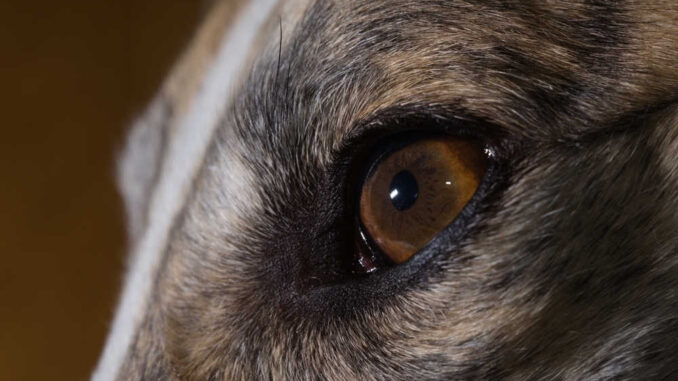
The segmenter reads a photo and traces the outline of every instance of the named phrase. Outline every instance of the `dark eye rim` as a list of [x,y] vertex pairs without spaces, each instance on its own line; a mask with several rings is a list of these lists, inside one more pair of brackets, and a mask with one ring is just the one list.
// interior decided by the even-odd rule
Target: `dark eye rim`
[[[399,137],[413,137],[427,135],[443,135],[476,139],[494,152],[494,159],[490,160],[484,176],[474,195],[454,221],[408,261],[400,265],[387,267],[368,276],[351,272],[350,267],[355,263],[352,257],[346,264],[346,273],[341,280],[325,283],[295,298],[289,308],[316,316],[343,316],[346,320],[355,317],[360,310],[378,308],[396,301],[394,297],[408,290],[424,288],[442,274],[442,266],[453,264],[465,259],[452,256],[474,235],[481,233],[480,223],[494,212],[503,190],[508,187],[514,154],[521,146],[510,139],[507,130],[457,109],[442,109],[420,105],[393,107],[355,124],[331,159],[332,167],[328,169],[334,186],[342,189],[336,201],[344,206],[342,229],[353,232],[355,219],[356,192],[352,191],[364,180],[366,160],[393,149],[386,141],[399,141]],[[385,147],[384,151],[374,152],[377,147]]]
[[[474,205],[481,203],[502,187],[514,146],[508,143],[507,133],[500,127],[457,109],[443,109],[418,105],[408,105],[382,111],[371,118],[361,122],[353,129],[354,133],[346,140],[344,152],[352,157],[346,162],[345,195],[348,214],[353,223],[353,229],[359,231],[362,236],[367,238],[362,243],[363,247],[372,254],[371,260],[375,262],[380,271],[407,266],[417,257],[429,246],[437,241],[441,235],[448,235],[447,230],[472,209],[476,215]],[[361,191],[365,181],[380,162],[392,153],[419,140],[438,137],[450,137],[474,140],[487,151],[493,153],[488,158],[488,167],[474,195],[457,218],[437,235],[432,241],[405,263],[398,265],[391,264],[386,256],[374,244],[362,225],[359,215],[359,203]],[[362,276],[366,274],[365,269],[358,266],[352,269],[355,275]],[[464,217],[465,222],[471,218]],[[357,258],[351,264],[356,264]]]

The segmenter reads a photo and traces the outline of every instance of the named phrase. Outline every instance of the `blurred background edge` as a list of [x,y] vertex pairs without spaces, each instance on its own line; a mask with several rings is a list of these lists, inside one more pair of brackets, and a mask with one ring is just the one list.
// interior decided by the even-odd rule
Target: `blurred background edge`
[[15,0],[0,3],[0,46],[4,47],[0,64],[1,102],[5,116],[0,161],[3,176],[0,182],[0,330],[0,380],[87,380],[100,354],[113,313],[122,278],[126,248],[122,204],[114,184],[115,157],[130,123],[142,111],[190,39],[207,5],[203,2],[193,0],[41,1],[22,2]]

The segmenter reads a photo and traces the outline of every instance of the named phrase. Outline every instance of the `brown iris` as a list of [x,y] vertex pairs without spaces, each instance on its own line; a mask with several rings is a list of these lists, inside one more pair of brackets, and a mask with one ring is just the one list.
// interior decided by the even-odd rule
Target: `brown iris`
[[486,170],[487,160],[481,145],[471,140],[446,136],[421,139],[389,154],[377,163],[367,176],[362,189],[360,199],[360,217],[363,225],[374,243],[391,261],[397,264],[403,263],[435,237],[439,232],[453,221],[473,196]]

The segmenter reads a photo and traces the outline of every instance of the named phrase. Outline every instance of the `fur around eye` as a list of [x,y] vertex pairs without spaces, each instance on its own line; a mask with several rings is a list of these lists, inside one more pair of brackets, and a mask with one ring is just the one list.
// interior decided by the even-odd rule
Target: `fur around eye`
[[365,230],[359,236],[368,240],[374,252],[383,254],[385,261],[396,264],[404,263],[429,242],[458,216],[475,193],[486,171],[488,160],[482,145],[474,140],[447,136],[436,136],[420,139],[384,155],[371,166],[363,182],[360,192],[358,212],[360,221],[359,228]]

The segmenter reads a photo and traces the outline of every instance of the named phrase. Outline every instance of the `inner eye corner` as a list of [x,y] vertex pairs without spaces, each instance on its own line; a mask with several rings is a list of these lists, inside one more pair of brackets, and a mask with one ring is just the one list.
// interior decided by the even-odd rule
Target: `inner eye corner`
[[474,196],[484,178],[490,164],[496,157],[496,149],[475,136],[427,131],[423,133],[413,132],[391,136],[381,141],[362,165],[361,178],[355,190],[355,226],[356,248],[363,247],[362,251],[356,249],[357,267],[364,273],[372,273],[379,269],[404,264],[454,221]]

